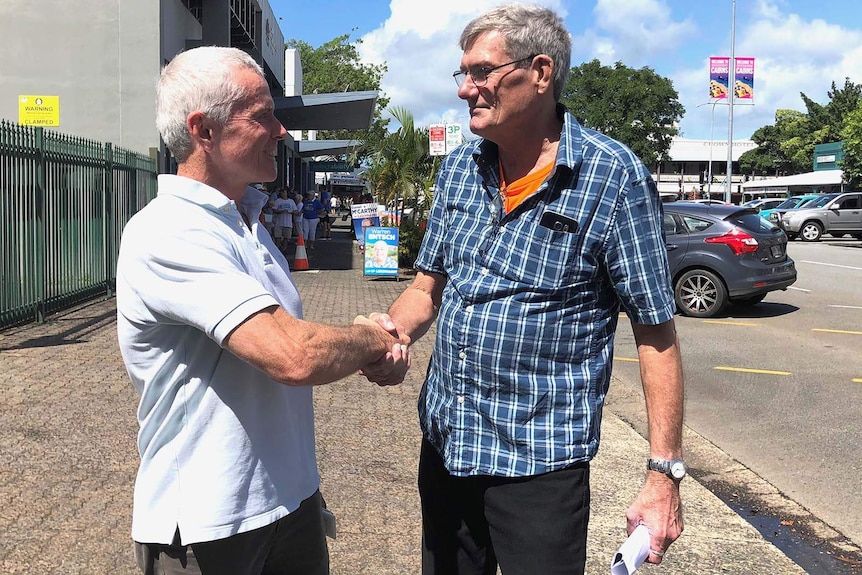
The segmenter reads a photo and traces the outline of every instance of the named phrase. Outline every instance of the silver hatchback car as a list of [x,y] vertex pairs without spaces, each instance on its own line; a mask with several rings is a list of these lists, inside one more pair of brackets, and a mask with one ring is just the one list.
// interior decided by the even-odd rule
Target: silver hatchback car
[[798,236],[804,241],[814,242],[819,240],[825,232],[835,236],[852,235],[858,239],[862,239],[862,192],[851,192],[837,195],[825,202],[817,202],[805,207],[783,213],[780,224],[791,240]]

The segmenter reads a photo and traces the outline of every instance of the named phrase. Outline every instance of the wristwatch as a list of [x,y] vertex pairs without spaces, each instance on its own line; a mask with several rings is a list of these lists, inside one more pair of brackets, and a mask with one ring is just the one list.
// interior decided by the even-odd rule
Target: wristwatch
[[682,479],[687,475],[687,470],[684,461],[680,459],[667,460],[650,458],[647,461],[647,469],[653,471],[660,472],[677,481]]

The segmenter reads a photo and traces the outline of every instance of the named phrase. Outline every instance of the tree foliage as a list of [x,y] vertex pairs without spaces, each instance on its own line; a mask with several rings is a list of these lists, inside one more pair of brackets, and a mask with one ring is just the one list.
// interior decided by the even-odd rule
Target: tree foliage
[[[292,39],[285,43],[286,47],[298,50],[303,71],[303,90],[305,94],[380,90],[382,76],[387,70],[386,65],[363,64],[360,60],[358,50],[361,40],[351,43],[349,33],[337,37],[316,48],[301,40]],[[382,94],[377,98],[372,125],[369,130],[359,132],[353,131],[322,131],[317,135],[321,139],[356,139],[364,141],[375,141],[383,138],[387,132],[388,119],[383,120],[383,112],[388,105],[389,99]]]
[[388,111],[400,123],[400,127],[394,132],[389,133],[380,141],[367,146],[368,161],[369,165],[364,174],[372,191],[380,203],[388,203],[400,199],[404,200],[405,205],[412,205],[414,216],[420,212],[419,206],[430,206],[430,195],[434,177],[442,158],[430,155],[428,128],[415,128],[414,120],[411,113],[404,108],[396,107]]
[[561,101],[583,126],[599,131],[629,146],[647,166],[655,166],[658,161],[670,159],[668,154],[673,136],[678,134],[677,125],[685,111],[670,80],[659,75],[649,68],[632,69],[618,62],[612,67],[604,66],[596,59],[572,69],[561,97]]
[[759,147],[743,154],[739,159],[741,172],[752,174],[795,174],[811,171],[815,145],[841,140],[848,116],[862,103],[862,85],[855,84],[846,77],[844,86],[840,88],[833,82],[827,94],[829,101],[826,105],[818,103],[803,93],[799,93],[806,108],[805,112],[793,110],[776,110],[775,125],[761,127],[753,133],[752,139]]
[[843,142],[844,156],[840,164],[844,172],[845,178],[854,189],[859,189],[862,185],[862,101],[854,110],[848,113],[845,117],[845,123],[841,135]]

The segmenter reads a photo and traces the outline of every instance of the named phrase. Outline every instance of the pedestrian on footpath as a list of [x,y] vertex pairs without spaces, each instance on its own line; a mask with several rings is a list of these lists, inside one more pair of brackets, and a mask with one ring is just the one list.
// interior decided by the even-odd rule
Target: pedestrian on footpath
[[[674,323],[674,301],[662,231],[662,203],[648,171],[627,146],[581,126],[559,101],[570,67],[571,37],[560,17],[546,8],[508,3],[470,21],[459,39],[463,54],[456,77],[458,96],[469,105],[471,131],[479,137],[447,155],[438,174],[426,233],[416,263],[416,279],[378,320],[394,320],[399,332],[417,340],[437,321],[435,346],[419,400],[419,418],[423,434],[418,478],[423,518],[422,556],[423,574],[494,574],[498,566],[505,575],[584,573],[590,504],[589,461],[597,454],[603,406],[611,377],[614,335],[621,310],[629,316],[637,344],[649,424],[650,453],[643,488],[626,513],[628,533],[644,523],[650,531],[649,563],[658,563],[684,529],[679,484],[686,471],[682,462],[683,374]],[[371,381],[387,379],[387,367],[364,370]]]
[[163,70],[158,84],[157,123],[159,132],[178,163],[177,175],[159,175],[158,196],[128,222],[123,234],[117,269],[117,325],[120,350],[133,385],[140,395],[138,447],[142,458],[135,486],[132,529],[137,563],[145,574],[255,575],[265,573],[326,575],[329,569],[314,439],[312,387],[342,378],[383,357],[396,371],[408,368],[402,343],[373,321],[342,328],[303,321],[301,302],[285,260],[257,219],[268,196],[249,186],[250,182],[273,181],[277,176],[276,148],[287,132],[275,117],[272,97],[261,67],[246,53],[235,48],[201,47],[177,55]]
[[315,250],[314,246],[317,234],[317,230],[323,211],[323,205],[315,196],[314,191],[308,191],[305,195],[305,199],[302,205],[303,230],[305,243],[309,250]]
[[278,198],[273,204],[274,220],[273,235],[276,245],[282,253],[286,252],[288,244],[293,236],[293,227],[294,215],[299,213],[296,203],[290,196],[289,191],[285,188],[279,188],[278,193]]

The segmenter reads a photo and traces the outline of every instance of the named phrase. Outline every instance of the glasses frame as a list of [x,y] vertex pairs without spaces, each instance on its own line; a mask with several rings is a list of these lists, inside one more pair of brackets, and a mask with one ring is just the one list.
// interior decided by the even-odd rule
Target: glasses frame
[[471,80],[476,87],[484,87],[487,83],[489,74],[494,71],[507,66],[520,63],[529,60],[531,61],[540,54],[535,54],[530,56],[514,60],[506,63],[491,67],[482,66],[475,69],[482,76],[478,79],[474,76],[474,72],[470,70],[457,70],[452,75],[459,89],[466,80],[468,73]]

